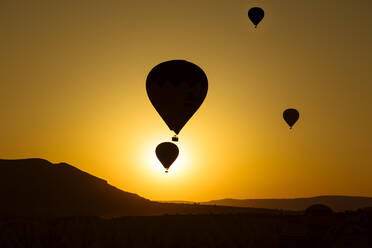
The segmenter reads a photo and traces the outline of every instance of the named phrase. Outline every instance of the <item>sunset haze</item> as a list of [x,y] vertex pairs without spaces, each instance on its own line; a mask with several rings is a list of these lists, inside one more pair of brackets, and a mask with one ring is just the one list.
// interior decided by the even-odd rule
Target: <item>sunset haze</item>
[[[0,5],[0,159],[43,158],[56,163],[65,162],[107,181],[113,186],[152,200],[174,200],[205,201],[224,198],[286,198],[330,195],[372,196],[372,72],[371,68],[372,54],[372,6],[370,0],[336,0],[188,1],[125,1],[107,0],[51,1],[1,0]],[[187,60],[201,67],[208,78],[208,93],[202,106],[179,133],[179,157],[166,174],[155,154],[157,144],[170,140],[173,135],[149,101],[145,87],[146,77],[152,68],[162,62],[175,59]],[[255,5],[265,9],[265,17],[256,30],[248,18],[247,10]],[[291,131],[281,115],[286,108],[297,108],[301,117]]]

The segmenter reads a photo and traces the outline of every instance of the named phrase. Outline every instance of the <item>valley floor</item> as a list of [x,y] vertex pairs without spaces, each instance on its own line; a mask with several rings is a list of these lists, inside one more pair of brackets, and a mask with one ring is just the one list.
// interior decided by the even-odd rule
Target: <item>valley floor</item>
[[54,248],[67,248],[81,247],[94,248],[103,247],[114,248],[119,247],[123,248],[131,247],[135,248],[148,247],[190,248],[195,247],[218,247],[222,248],[235,247],[273,248],[298,247],[304,248],[309,247],[372,247],[372,217],[357,212],[339,213],[330,216],[278,215],[257,215],[241,214],[219,215],[171,215],[144,217],[125,217],[114,219],[103,219],[96,217],[75,217],[55,219],[0,218],[0,248],[25,248],[37,247]]

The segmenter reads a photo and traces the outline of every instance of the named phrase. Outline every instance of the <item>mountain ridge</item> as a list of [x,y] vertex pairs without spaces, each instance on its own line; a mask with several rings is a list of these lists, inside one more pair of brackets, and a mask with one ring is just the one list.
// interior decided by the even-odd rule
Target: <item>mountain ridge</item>
[[322,204],[327,205],[335,211],[350,211],[372,206],[372,197],[356,196],[334,195],[321,195],[319,196],[309,197],[287,198],[273,198],[251,199],[239,199],[227,198],[216,200],[209,201],[199,203],[206,205],[212,205],[242,207],[249,207],[266,208],[270,205],[270,209],[283,209],[295,211],[301,211],[305,209],[309,206],[315,204]]
[[149,200],[132,193],[121,190],[107,183],[107,181],[85,172],[71,165],[64,163],[53,164],[45,159],[33,159],[22,159],[12,160],[0,159],[0,216],[39,217],[95,216],[111,218],[125,216],[142,216],[172,214],[226,214],[231,213],[274,214],[279,212],[274,210],[266,209],[246,208],[192,204],[161,203]]
[[273,198],[259,199],[236,199],[228,198],[204,202],[180,201],[152,201],[135,194],[117,188],[109,184],[105,180],[90,174],[66,163],[52,163],[44,159],[32,158],[34,159],[0,159],[0,205],[0,215],[11,216],[17,215],[22,216],[91,216],[110,217],[173,214],[199,214],[252,213],[256,214],[267,213],[280,213],[284,211],[301,211],[314,204],[324,204],[329,206],[335,211],[355,210],[372,206],[372,197],[327,195],[310,197],[277,199]]

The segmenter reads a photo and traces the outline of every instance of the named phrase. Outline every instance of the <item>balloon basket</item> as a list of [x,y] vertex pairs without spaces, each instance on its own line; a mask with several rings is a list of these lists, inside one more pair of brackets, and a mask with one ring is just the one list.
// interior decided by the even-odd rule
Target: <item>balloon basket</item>
[[177,136],[173,136],[172,139],[173,140],[171,141],[178,142],[179,138]]

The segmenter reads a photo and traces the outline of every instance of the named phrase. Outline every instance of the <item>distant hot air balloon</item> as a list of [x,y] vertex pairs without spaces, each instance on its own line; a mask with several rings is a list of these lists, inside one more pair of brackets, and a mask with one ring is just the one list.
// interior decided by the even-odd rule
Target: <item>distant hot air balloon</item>
[[178,157],[179,151],[178,147],[173,143],[169,142],[163,142],[157,146],[155,151],[157,157],[162,164],[165,169],[166,174],[167,173],[169,168],[173,163],[176,159]]
[[248,12],[248,16],[249,18],[255,26],[256,29],[257,27],[257,26],[261,21],[264,17],[264,10],[258,7],[252,7]]
[[184,60],[173,60],[161,63],[153,68],[148,75],[146,81],[146,88],[148,96],[152,104],[168,126],[170,130],[174,131],[176,135],[172,138],[173,142],[178,140],[177,136],[187,122],[197,110],[205,99],[208,89],[208,80],[206,75],[201,68],[194,64]]
[[292,128],[292,126],[296,123],[299,118],[299,113],[296,109],[290,108],[288,109],[286,109],[283,113],[283,117],[286,122],[290,127],[291,130]]

